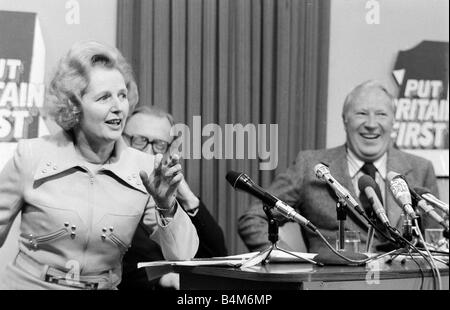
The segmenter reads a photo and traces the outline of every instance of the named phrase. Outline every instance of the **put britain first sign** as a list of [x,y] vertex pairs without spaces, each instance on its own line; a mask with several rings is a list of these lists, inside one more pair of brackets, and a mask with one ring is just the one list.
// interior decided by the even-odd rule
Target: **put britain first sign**
[[448,88],[449,66],[449,42],[422,41],[420,44],[409,50],[399,52],[394,68],[393,75],[399,88],[399,94],[395,101],[396,105],[395,123],[396,134],[395,143],[398,148],[417,155],[430,159],[434,164],[437,175],[442,176],[448,176],[449,120]]
[[8,142],[13,143],[23,138],[33,138],[42,135],[46,129],[44,122],[40,116],[40,112],[44,106],[45,88],[44,82],[45,64],[45,48],[38,19],[35,13],[0,11],[0,142]]

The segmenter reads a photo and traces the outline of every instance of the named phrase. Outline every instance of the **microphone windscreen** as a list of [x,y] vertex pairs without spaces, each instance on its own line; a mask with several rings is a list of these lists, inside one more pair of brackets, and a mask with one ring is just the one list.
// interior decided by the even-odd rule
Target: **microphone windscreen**
[[358,187],[360,191],[360,192],[364,192],[364,189],[368,186],[372,187],[381,203],[383,200],[380,187],[379,186],[373,178],[368,175],[364,175],[360,177],[358,181]]
[[322,179],[323,175],[330,172],[330,171],[327,165],[323,164],[324,163],[320,163],[314,166],[314,172],[317,178]]
[[226,179],[234,188],[236,184],[236,182],[242,174],[242,173],[234,171],[229,171],[226,175]]
[[364,189],[369,186],[370,188],[371,186],[374,190],[376,188],[377,184],[373,178],[368,175],[364,175],[360,177],[358,181],[358,187],[360,191],[360,192],[364,192]]
[[360,201],[363,208],[367,216],[371,218],[375,218],[374,212],[368,197],[367,196],[365,192],[366,187],[370,187],[373,188],[376,192],[375,188],[377,184],[376,183],[370,176],[366,175],[363,175],[359,178],[358,183],[358,187],[361,194],[360,195]]

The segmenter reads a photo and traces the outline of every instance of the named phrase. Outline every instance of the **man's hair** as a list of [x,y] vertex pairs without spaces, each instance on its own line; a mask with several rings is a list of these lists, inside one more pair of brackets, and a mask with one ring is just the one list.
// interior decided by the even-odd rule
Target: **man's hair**
[[380,81],[374,80],[369,80],[357,86],[349,93],[345,99],[342,112],[342,117],[345,122],[345,116],[354,100],[364,91],[368,89],[378,89],[382,91],[386,94],[390,101],[392,110],[395,112],[395,108],[394,97]]
[[144,105],[139,105],[133,112],[129,117],[129,119],[133,117],[135,115],[140,114],[158,117],[159,118],[167,118],[171,126],[174,126],[175,124],[173,117],[173,116],[162,109],[158,107],[154,106]]

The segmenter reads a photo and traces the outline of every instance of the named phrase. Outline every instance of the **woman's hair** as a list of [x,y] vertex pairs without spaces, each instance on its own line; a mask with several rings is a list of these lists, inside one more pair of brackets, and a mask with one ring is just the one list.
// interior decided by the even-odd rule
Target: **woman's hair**
[[101,66],[105,68],[116,69],[121,73],[124,79],[128,92],[129,110],[131,114],[138,101],[138,93],[136,83],[134,79],[131,66],[126,61],[118,49],[93,41],[76,43],[60,61],[56,69],[56,71],[49,85],[47,95],[47,103],[49,104],[50,112],[57,124],[67,131],[68,131],[78,124],[81,114],[81,98],[85,93],[89,85],[89,79],[91,70],[95,67]]

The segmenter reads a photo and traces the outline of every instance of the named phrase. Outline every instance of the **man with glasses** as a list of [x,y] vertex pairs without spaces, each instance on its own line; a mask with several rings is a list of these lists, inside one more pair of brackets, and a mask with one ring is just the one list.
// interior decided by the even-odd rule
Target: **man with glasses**
[[[123,136],[130,146],[141,151],[153,154],[163,154],[163,160],[169,160],[171,153],[170,147],[174,139],[170,134],[174,121],[171,115],[155,107],[143,106],[137,108],[127,122]],[[124,257],[123,262],[123,269],[122,282],[118,289],[167,289],[179,287],[178,275],[169,274],[149,283],[144,269],[137,269],[137,262],[164,260],[160,247],[150,239],[143,227],[138,226],[131,247]],[[220,227],[197,196],[191,191],[186,181],[183,179],[178,187],[177,200],[189,216],[197,230],[200,242],[199,248],[195,257],[200,258],[222,256],[226,256],[227,254],[223,233]]]

